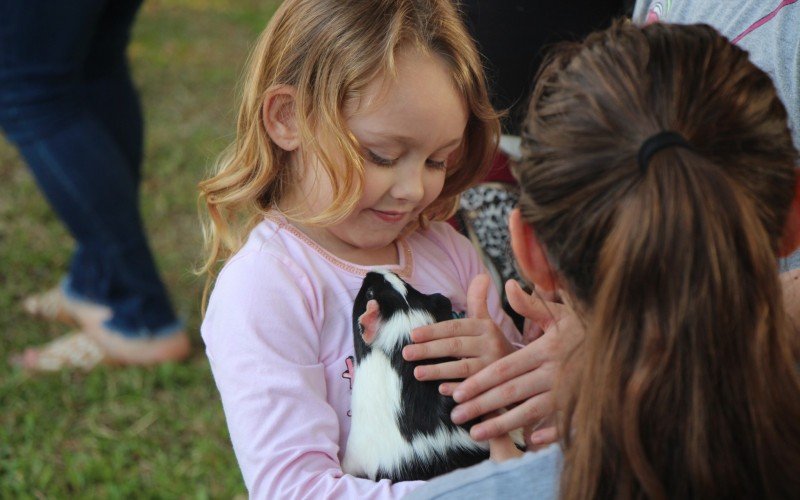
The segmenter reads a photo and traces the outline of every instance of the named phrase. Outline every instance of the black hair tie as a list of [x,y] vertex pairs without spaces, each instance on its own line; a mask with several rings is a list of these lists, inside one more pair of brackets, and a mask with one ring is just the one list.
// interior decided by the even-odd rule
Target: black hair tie
[[641,171],[646,172],[649,162],[653,155],[663,149],[671,147],[682,147],[691,150],[691,146],[681,134],[673,131],[662,131],[650,137],[644,141],[640,147],[638,154],[638,164]]

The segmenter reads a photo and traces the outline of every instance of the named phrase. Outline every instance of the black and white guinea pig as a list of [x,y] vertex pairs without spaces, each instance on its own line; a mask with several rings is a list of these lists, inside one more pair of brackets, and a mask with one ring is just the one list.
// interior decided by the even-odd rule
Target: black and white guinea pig
[[453,318],[451,301],[440,294],[426,295],[419,292],[390,271],[368,272],[354,303],[353,322],[355,357],[355,376],[352,386],[351,427],[342,467],[345,473],[376,480],[386,478],[396,481],[429,479],[455,469],[475,464],[489,457],[488,444],[475,442],[467,433],[472,421],[464,426],[452,424],[450,413],[455,404],[452,398],[441,395],[437,390],[441,381],[422,382],[415,379],[413,372],[416,365],[436,363],[454,359],[446,358],[416,362],[404,361],[401,352],[403,347],[411,343],[410,332],[417,327]]

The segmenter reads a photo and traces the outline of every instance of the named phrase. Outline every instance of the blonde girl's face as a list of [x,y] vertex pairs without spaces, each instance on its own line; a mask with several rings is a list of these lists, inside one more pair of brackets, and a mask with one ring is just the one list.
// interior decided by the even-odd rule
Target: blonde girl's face
[[[309,235],[334,254],[357,263],[368,264],[390,263],[374,261],[377,254],[394,256],[394,242],[406,226],[437,198],[442,191],[449,159],[462,142],[468,118],[468,111],[461,95],[456,91],[447,67],[439,57],[408,49],[397,54],[397,78],[378,78],[369,85],[360,101],[345,109],[348,126],[360,144],[365,162],[364,190],[356,209],[338,225],[310,230]],[[310,209],[323,210],[331,198],[329,183],[318,181],[318,175],[314,186],[318,194],[309,200]]]

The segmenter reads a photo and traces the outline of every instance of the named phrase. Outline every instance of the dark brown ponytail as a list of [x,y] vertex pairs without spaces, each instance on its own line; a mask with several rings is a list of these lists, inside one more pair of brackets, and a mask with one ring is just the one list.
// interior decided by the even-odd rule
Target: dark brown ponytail
[[[800,385],[795,357],[796,335],[790,331],[779,286],[776,251],[794,191],[796,155],[786,123],[786,114],[767,75],[750,63],[746,54],[707,26],[652,25],[642,29],[621,22],[581,43],[565,47],[550,60],[537,81],[526,126],[526,159],[517,171],[523,188],[522,215],[535,229],[566,289],[579,305],[589,325],[585,341],[574,356],[581,369],[563,419],[565,462],[560,491],[563,498],[796,498],[800,490]],[[680,134],[690,147],[667,147],[653,154],[645,166],[637,163],[639,148],[648,137],[667,130]]]

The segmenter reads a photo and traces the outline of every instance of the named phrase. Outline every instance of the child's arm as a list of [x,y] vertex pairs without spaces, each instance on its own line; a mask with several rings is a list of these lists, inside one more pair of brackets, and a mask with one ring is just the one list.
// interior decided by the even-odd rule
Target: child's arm
[[251,498],[391,498],[403,496],[419,483],[391,483],[387,480],[376,482],[343,474],[338,460],[340,425],[335,408],[328,402],[329,387],[342,381],[330,381],[320,355],[320,304],[314,302],[308,279],[286,262],[260,252],[238,257],[227,266],[217,281],[202,328],[212,371],[220,393],[235,453]]

